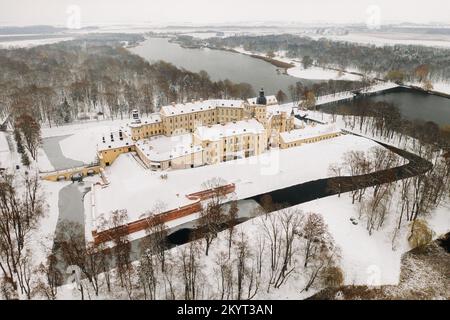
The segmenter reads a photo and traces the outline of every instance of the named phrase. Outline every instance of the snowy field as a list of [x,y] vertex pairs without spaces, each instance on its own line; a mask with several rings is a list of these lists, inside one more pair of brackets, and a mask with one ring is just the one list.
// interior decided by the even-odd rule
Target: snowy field
[[0,42],[0,49],[7,49],[24,48],[28,48],[36,46],[50,44],[54,44],[60,42],[73,40],[75,38],[71,37],[60,37],[62,38],[58,38],[36,39],[32,39],[8,41]]
[[118,209],[127,209],[130,220],[135,220],[148,210],[152,209],[157,203],[163,202],[169,210],[191,202],[184,195],[202,190],[201,184],[209,179],[216,177],[221,177],[229,183],[235,183],[237,199],[242,199],[305,182],[327,177],[329,165],[342,158],[344,153],[351,150],[357,150],[366,151],[377,145],[376,142],[350,135],[344,135],[336,138],[285,150],[274,149],[259,156],[191,169],[167,171],[168,179],[163,181],[160,177],[161,172],[153,172],[140,166],[130,154],[121,155],[106,171],[110,184],[107,188],[96,188],[96,204],[98,214],[105,213]]
[[417,35],[409,33],[351,33],[347,35],[319,35],[309,34],[306,36],[316,39],[325,38],[336,41],[356,43],[366,45],[373,45],[381,47],[383,46],[406,45],[414,45],[446,48],[450,48],[450,39],[445,36],[418,34]]
[[305,69],[301,66],[296,66],[287,70],[287,73],[291,76],[304,79],[317,80],[327,80],[331,79],[336,80],[340,80],[357,81],[361,79],[360,76],[348,73],[340,73],[336,71],[328,69],[317,67],[312,67]]
[[[303,79],[318,80],[327,80],[331,79],[336,80],[340,80],[357,81],[361,79],[361,76],[356,75],[346,72],[340,74],[334,70],[313,66],[307,69],[304,69],[300,61],[286,57],[286,52],[282,51],[273,52],[275,55],[273,59],[294,65],[294,67],[287,69],[287,73],[291,76]],[[235,47],[230,49],[232,49],[242,54],[249,55],[259,55],[264,56],[264,53],[254,52],[247,51],[241,47]]]

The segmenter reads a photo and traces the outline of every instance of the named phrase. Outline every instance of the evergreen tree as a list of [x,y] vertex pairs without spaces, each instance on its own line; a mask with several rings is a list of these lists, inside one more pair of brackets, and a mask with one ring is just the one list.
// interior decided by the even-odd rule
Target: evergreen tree
[[18,131],[16,127],[14,130],[14,136],[16,143],[17,148],[17,152],[22,154],[24,153],[24,149],[22,141],[22,137],[19,131]]
[[30,161],[28,156],[26,152],[23,152],[21,156],[21,160],[23,165],[27,167],[31,166],[30,165]]
[[68,123],[72,122],[73,118],[72,119],[71,107],[66,98],[64,98],[64,100],[57,110],[57,122],[61,124],[64,123]]

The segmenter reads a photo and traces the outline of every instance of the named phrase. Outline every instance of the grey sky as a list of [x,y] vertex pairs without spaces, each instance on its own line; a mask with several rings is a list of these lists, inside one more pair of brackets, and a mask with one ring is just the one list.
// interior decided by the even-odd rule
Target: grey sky
[[429,0],[425,1],[411,0],[261,0],[0,0],[0,24],[21,25],[41,24],[66,25],[68,19],[67,8],[71,5],[78,5],[81,9],[81,20],[82,26],[97,24],[120,23],[128,24],[157,23],[193,23],[197,24],[214,23],[265,21],[320,22],[340,23],[359,22],[365,22],[368,18],[367,8],[371,5],[379,5],[382,22],[414,22],[418,23],[439,22],[450,23],[450,0]]

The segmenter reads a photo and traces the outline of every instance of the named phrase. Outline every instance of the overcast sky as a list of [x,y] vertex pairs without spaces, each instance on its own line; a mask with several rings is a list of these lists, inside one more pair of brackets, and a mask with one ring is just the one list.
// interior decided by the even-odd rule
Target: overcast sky
[[30,25],[37,24],[66,25],[68,20],[67,9],[72,5],[77,5],[81,10],[81,22],[82,26],[97,24],[122,23],[128,24],[157,23],[171,24],[176,23],[188,23],[201,24],[263,21],[320,22],[340,23],[359,22],[366,22],[369,16],[374,14],[373,9],[368,12],[368,8],[374,5],[378,6],[382,23],[393,22],[413,22],[420,23],[439,22],[450,23],[450,0],[304,0],[152,0],[0,0],[0,25]]

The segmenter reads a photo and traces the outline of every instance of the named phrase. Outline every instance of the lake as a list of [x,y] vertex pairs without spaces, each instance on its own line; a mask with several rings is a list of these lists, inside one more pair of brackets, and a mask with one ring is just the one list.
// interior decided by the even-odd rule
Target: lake
[[184,48],[177,44],[169,42],[169,38],[149,38],[136,47],[130,48],[133,53],[137,54],[151,62],[155,62],[161,60],[171,63],[178,67],[194,72],[205,71],[210,75],[211,80],[215,81],[228,79],[236,83],[245,82],[251,84],[257,93],[260,88],[264,88],[267,95],[277,94],[275,93],[281,89],[289,96],[288,86],[300,81],[306,85],[317,82],[318,81],[305,80],[283,74],[278,72],[276,67],[269,63],[243,54],[205,48],[197,49]]
[[[150,38],[130,50],[151,62],[162,60],[169,62],[180,68],[195,72],[207,71],[213,81],[228,79],[234,82],[246,82],[252,85],[256,93],[261,88],[265,89],[267,95],[274,94],[281,88],[289,97],[288,86],[300,81],[307,86],[317,81],[306,80],[297,78],[279,73],[276,67],[264,61],[242,54],[219,50],[214,50],[205,48],[197,49],[184,48],[177,44],[169,42],[169,38]],[[359,98],[371,102],[386,101],[396,105],[404,117],[412,120],[417,119],[435,122],[440,125],[450,124],[450,99],[404,88],[398,88],[378,95]],[[340,105],[350,104],[347,102]]]
[[[440,125],[450,125],[450,99],[443,97],[429,94],[415,90],[406,88],[395,88],[379,94],[375,95],[357,98],[358,102],[364,101],[371,102],[387,102],[397,106],[403,117],[410,120],[416,120],[432,121]],[[347,106],[351,107],[356,100],[349,102],[344,102],[322,107],[324,111],[331,110],[331,108],[337,108],[338,111],[340,106]]]

